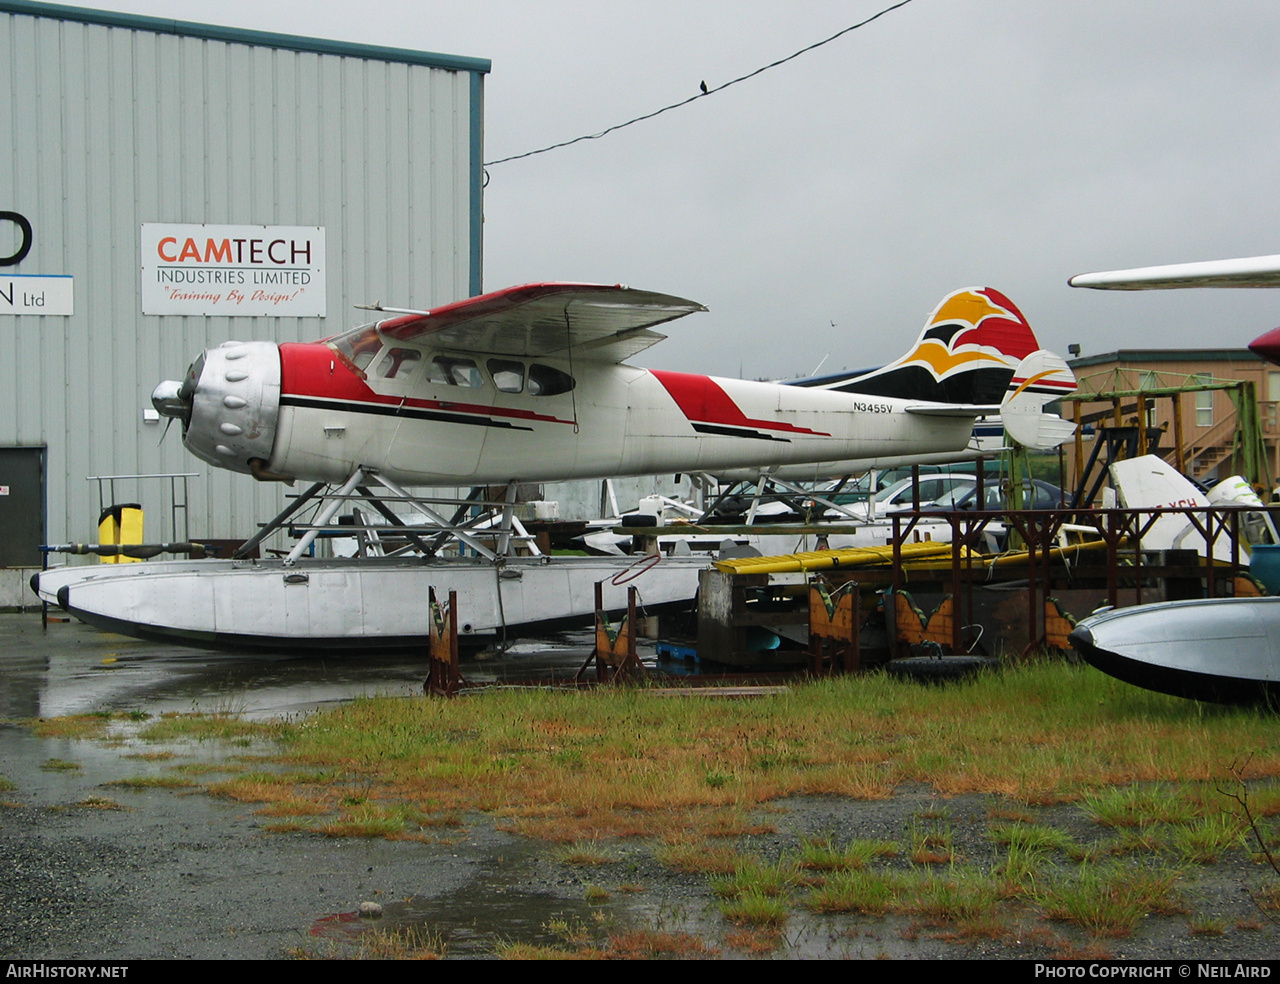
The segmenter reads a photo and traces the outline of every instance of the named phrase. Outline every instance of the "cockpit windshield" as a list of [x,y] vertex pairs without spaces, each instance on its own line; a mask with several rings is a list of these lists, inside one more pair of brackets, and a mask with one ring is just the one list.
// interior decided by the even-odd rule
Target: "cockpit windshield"
[[382,339],[378,332],[376,323],[355,328],[327,340],[326,343],[332,348],[346,361],[363,373],[382,346]]

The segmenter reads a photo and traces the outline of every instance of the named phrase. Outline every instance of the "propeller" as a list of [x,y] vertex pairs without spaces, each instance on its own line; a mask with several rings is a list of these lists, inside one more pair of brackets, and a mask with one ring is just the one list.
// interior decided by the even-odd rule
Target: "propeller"
[[192,410],[192,399],[194,390],[190,374],[181,382],[171,380],[164,380],[156,386],[151,395],[151,402],[158,413],[168,419],[157,446],[161,446],[175,418],[182,420],[184,432],[189,423]]

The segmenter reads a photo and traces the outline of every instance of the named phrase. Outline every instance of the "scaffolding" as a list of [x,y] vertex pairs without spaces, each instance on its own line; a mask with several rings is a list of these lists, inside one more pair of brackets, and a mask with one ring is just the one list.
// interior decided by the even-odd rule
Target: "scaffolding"
[[[1088,463],[1096,461],[1106,440],[1107,463],[1120,457],[1157,453],[1183,473],[1195,479],[1226,462],[1269,499],[1273,479],[1255,385],[1251,380],[1217,379],[1199,374],[1172,373],[1121,367],[1081,378],[1076,392],[1061,399],[1072,406],[1071,418],[1076,424],[1072,482],[1078,491],[1087,479],[1083,426],[1100,423],[1100,436]],[[1235,412],[1191,442],[1187,441],[1182,398],[1185,394],[1224,391],[1232,403]],[[1149,413],[1163,399],[1170,400],[1174,447],[1162,453],[1158,449],[1165,430],[1148,425]],[[1084,414],[1084,406],[1093,403],[1110,403],[1110,408]],[[1109,441],[1106,432],[1113,432]]]

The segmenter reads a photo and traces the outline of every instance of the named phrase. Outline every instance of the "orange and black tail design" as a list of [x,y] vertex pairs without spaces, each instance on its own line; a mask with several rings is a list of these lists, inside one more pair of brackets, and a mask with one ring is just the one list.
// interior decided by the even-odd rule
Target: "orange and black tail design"
[[844,373],[795,381],[794,385],[942,403],[988,405],[1000,403],[1021,360],[1041,347],[1022,312],[1003,294],[991,288],[970,287],[947,295],[931,314],[915,345],[908,353],[887,366],[875,370]]

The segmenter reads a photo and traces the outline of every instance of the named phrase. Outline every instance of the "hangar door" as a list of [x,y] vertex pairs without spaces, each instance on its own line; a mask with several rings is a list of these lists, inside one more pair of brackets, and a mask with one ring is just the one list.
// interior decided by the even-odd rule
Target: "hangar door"
[[40,567],[42,563],[40,547],[44,540],[45,522],[44,447],[0,447],[0,567]]

